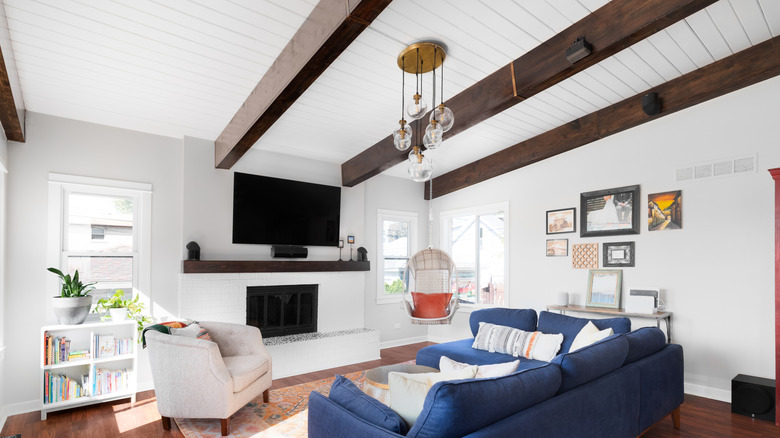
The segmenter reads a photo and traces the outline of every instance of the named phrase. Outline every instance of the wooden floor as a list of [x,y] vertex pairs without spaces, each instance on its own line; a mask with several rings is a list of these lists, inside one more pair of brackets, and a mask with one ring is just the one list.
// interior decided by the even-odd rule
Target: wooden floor
[[[171,431],[163,431],[153,391],[146,391],[138,394],[135,406],[131,408],[129,402],[121,401],[50,413],[46,421],[41,421],[39,411],[9,417],[0,434],[2,437],[19,434],[24,438],[51,438],[58,437],[101,438],[111,437],[134,438],[184,438],[173,421]],[[674,430],[670,417],[665,419],[644,434],[641,438],[692,437],[712,438],[727,437],[744,438],[757,437],[780,438],[780,428],[772,423],[730,413],[730,404],[694,396],[686,395],[681,411],[681,430]],[[381,350],[381,359],[297,376],[274,380],[272,390],[333,376],[414,359],[418,349],[431,343],[420,343]]]

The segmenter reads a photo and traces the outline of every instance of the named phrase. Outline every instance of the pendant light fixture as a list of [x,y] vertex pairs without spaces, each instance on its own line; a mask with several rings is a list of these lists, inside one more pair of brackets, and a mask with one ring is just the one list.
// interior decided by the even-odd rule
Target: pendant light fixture
[[[394,144],[397,149],[403,151],[412,148],[408,156],[410,166],[408,171],[412,179],[417,182],[424,182],[430,180],[432,176],[433,166],[432,161],[424,155],[424,151],[436,149],[441,145],[443,138],[443,133],[450,129],[455,121],[452,111],[443,104],[443,65],[446,54],[445,49],[439,44],[428,42],[422,42],[411,45],[402,51],[398,58],[398,65],[402,72],[402,116],[398,127],[393,133]],[[430,114],[429,122],[423,134],[419,128],[414,133],[406,117],[412,121],[423,118],[428,111],[427,103],[423,95],[423,81],[425,73],[432,72],[432,103],[436,105],[436,70],[441,66],[439,103]],[[405,104],[405,73],[415,74],[415,92],[408,104]]]

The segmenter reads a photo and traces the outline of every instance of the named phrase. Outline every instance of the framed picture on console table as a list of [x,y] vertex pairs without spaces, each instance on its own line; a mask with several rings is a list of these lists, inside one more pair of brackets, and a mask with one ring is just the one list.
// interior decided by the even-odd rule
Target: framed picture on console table
[[598,270],[594,269],[589,271],[586,306],[613,308],[620,308],[620,297],[622,282],[622,270]]
[[635,185],[581,193],[581,210],[580,219],[581,223],[580,232],[581,237],[605,236],[635,234],[639,234],[640,212],[639,185]]

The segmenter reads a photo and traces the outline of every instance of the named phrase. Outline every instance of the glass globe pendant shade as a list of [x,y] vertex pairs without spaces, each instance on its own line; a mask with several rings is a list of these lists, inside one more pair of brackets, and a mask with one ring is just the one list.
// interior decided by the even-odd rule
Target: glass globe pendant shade
[[427,104],[420,94],[415,94],[412,99],[412,101],[408,104],[406,108],[406,112],[407,116],[414,120],[419,119],[427,112],[428,108]]
[[422,154],[418,154],[416,163],[411,164],[408,170],[411,177],[413,181],[418,182],[424,182],[430,180],[432,176],[432,172],[433,168],[431,161],[427,158],[425,158]]
[[426,129],[425,136],[423,140],[423,144],[425,145],[426,149],[435,149],[441,145],[442,139],[443,131],[440,125],[437,120],[432,120]]
[[415,146],[410,152],[408,156],[408,160],[410,164],[414,164],[418,162],[418,155],[420,152],[420,148],[419,146]]
[[441,127],[443,132],[447,132],[453,126],[454,122],[454,115],[450,109],[443,104],[438,105],[430,115],[430,121],[437,120]]
[[412,134],[412,130],[410,125],[407,125],[405,120],[399,121],[400,127],[393,132],[394,145],[398,150],[403,151],[407,150],[411,146]]

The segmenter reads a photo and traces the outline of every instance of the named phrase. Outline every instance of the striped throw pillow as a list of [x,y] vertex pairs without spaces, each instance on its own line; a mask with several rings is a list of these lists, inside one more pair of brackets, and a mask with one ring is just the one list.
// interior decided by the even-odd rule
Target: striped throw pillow
[[472,348],[498,353],[508,354],[517,357],[540,360],[549,362],[558,352],[563,339],[563,334],[545,334],[538,331],[530,332],[510,327],[480,322],[478,332],[473,343]]

